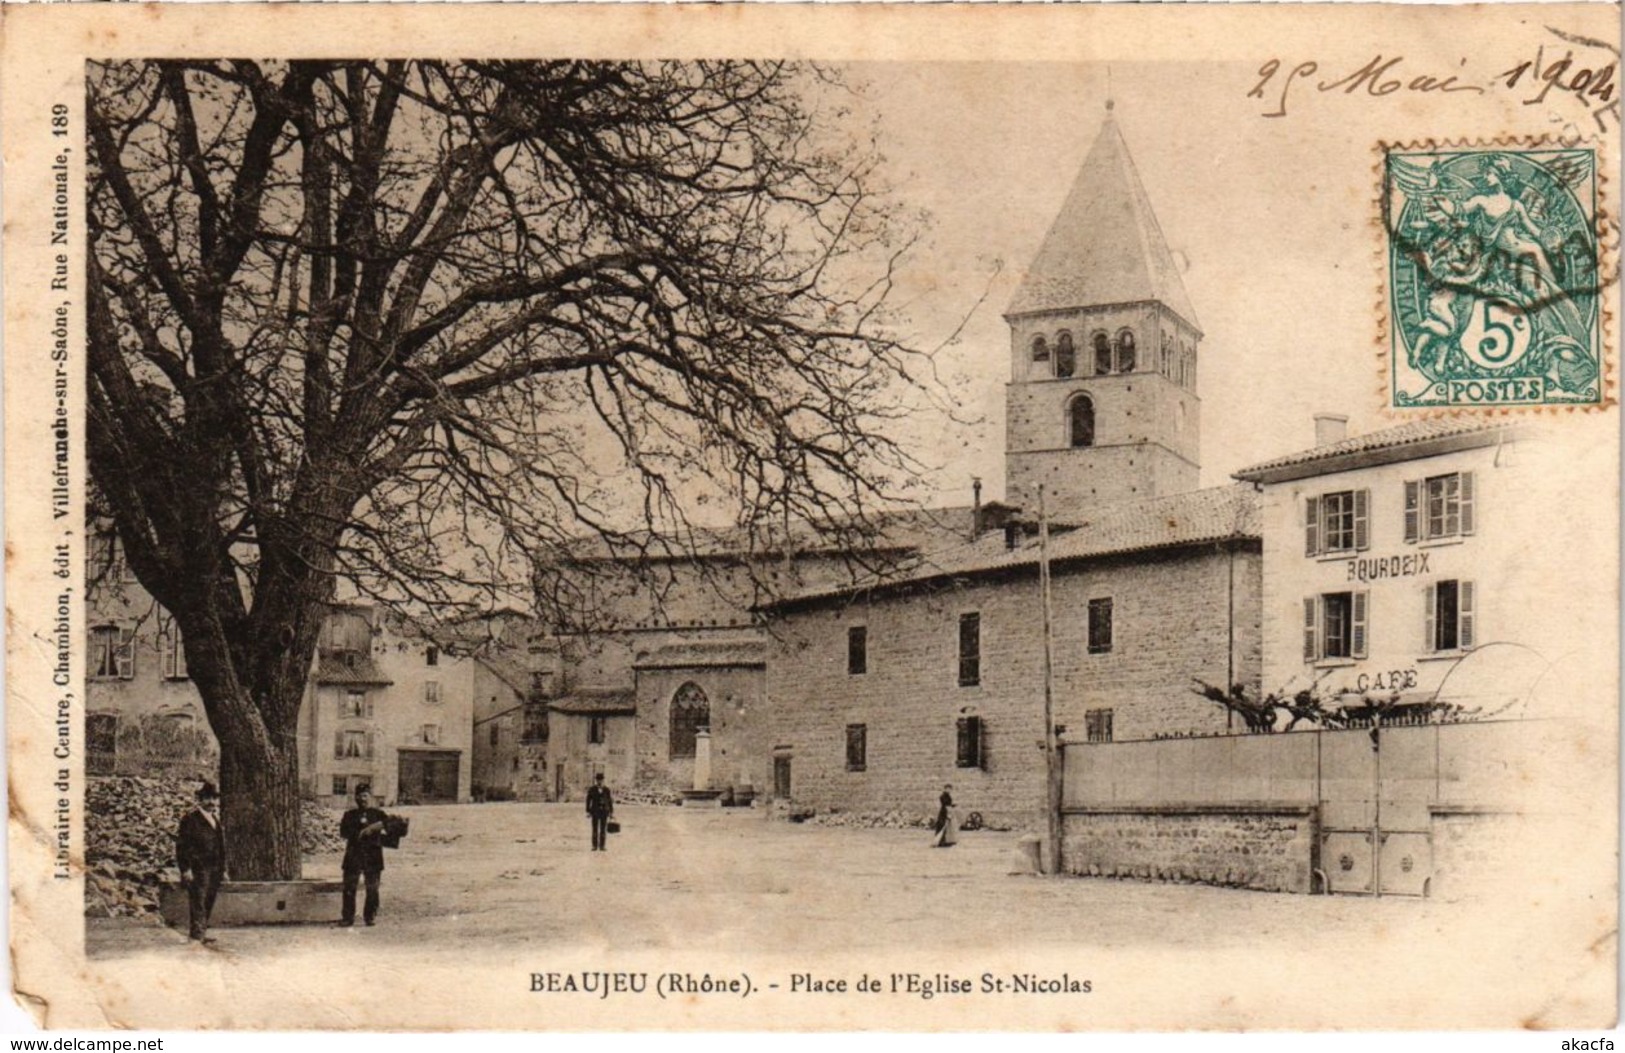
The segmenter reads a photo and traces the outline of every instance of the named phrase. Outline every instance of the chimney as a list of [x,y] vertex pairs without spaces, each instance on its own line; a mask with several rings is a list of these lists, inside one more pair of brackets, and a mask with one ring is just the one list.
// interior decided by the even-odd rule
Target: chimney
[[973,506],[971,532],[971,540],[975,541],[980,535],[983,529],[981,510],[982,504],[982,482],[979,477],[973,477]]
[[1348,415],[1325,413],[1318,413],[1314,415],[1315,435],[1315,445],[1319,447],[1339,442],[1347,438]]

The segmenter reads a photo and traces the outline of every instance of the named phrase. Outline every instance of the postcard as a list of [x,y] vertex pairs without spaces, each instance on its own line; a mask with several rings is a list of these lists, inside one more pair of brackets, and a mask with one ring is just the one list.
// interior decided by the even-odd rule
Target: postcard
[[1600,1028],[1618,1014],[1619,9],[1607,4],[1178,6],[924,5],[257,5],[4,8],[7,739],[13,995],[43,1028],[377,1031],[1166,1031]]

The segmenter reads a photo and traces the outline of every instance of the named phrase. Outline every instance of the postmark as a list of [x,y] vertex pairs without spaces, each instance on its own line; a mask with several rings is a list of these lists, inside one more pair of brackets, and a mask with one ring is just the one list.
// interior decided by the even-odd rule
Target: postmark
[[1605,272],[1599,222],[1599,154],[1593,145],[1501,144],[1469,147],[1416,144],[1383,148],[1381,208],[1386,241],[1388,394],[1392,409],[1501,409],[1523,407],[1597,407],[1606,403],[1608,370],[1603,340]]

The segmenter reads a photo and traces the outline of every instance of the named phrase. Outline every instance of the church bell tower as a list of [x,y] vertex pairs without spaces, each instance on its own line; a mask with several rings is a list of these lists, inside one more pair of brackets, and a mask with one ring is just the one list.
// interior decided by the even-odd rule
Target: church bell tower
[[1108,102],[1105,121],[1061,209],[1004,316],[1011,331],[1011,380],[1007,389],[1006,500],[1034,511],[1041,483],[1050,515],[1060,521],[1083,519],[1101,505],[1192,490],[1198,487],[1200,402],[1196,395],[1198,348],[1202,335],[1178,271]]

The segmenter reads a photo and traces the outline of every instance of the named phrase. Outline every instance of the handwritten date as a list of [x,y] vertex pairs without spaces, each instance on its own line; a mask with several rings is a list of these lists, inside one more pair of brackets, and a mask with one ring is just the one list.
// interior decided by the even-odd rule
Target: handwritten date
[[[1457,75],[1411,74],[1404,69],[1405,57],[1400,55],[1387,59],[1379,53],[1363,66],[1339,78],[1312,81],[1314,89],[1321,93],[1341,92],[1346,95],[1364,94],[1369,97],[1382,97],[1401,92],[1416,93],[1434,93],[1469,92],[1481,94],[1488,90],[1482,85],[1460,82]],[[1266,88],[1275,94],[1276,108],[1261,115],[1270,118],[1286,117],[1289,92],[1297,82],[1314,78],[1321,73],[1320,64],[1314,61],[1301,62],[1291,68],[1276,88],[1270,84],[1283,69],[1283,63],[1273,57],[1259,68],[1257,84],[1248,92],[1247,98],[1268,99]]]
[[1274,57],[1257,69],[1257,80],[1245,96],[1274,106],[1260,114],[1267,119],[1288,116],[1288,102],[1298,92],[1379,98],[1401,94],[1450,93],[1467,92],[1481,95],[1492,90],[1525,91],[1524,105],[1541,105],[1554,93],[1570,95],[1587,107],[1601,124],[1603,112],[1618,114],[1616,95],[1617,55],[1606,52],[1590,64],[1569,49],[1558,58],[1537,46],[1532,59],[1517,63],[1492,77],[1481,80],[1464,72],[1468,59],[1461,59],[1456,73],[1419,72],[1407,67],[1405,56],[1376,55],[1360,67],[1348,72],[1327,70],[1319,61],[1307,60],[1290,66]]

